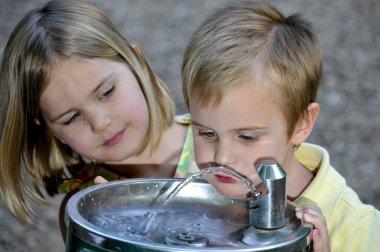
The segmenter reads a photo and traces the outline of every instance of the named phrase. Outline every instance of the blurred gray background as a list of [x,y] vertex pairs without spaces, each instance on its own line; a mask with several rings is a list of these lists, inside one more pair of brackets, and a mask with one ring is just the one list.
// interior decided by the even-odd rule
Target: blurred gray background
[[[319,37],[325,54],[324,74],[319,93],[318,99],[321,106],[321,112],[315,129],[309,141],[323,146],[330,152],[332,165],[346,177],[348,184],[356,191],[364,202],[380,207],[380,166],[380,88],[379,84],[380,60],[380,2],[376,0],[268,0],[286,13],[301,12],[312,22]],[[183,53],[190,36],[199,24],[217,7],[232,0],[94,0],[92,2],[102,8],[129,39],[139,44],[156,72],[170,87],[175,97],[179,113],[185,112],[182,100],[180,74],[180,67]],[[49,206],[36,208],[40,222],[21,225],[0,205],[0,251],[64,251],[64,245],[60,236],[57,219],[57,209],[62,197],[58,196],[51,200]],[[42,0],[0,0],[0,51],[3,51],[6,42],[13,28],[23,15],[33,8],[46,2]]]

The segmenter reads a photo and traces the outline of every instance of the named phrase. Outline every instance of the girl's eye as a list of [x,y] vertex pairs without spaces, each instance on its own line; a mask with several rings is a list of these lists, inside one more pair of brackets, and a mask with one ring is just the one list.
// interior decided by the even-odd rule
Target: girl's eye
[[112,87],[108,89],[104,92],[102,93],[100,98],[101,100],[105,99],[109,97],[113,94],[114,90],[114,86],[112,86]]
[[71,116],[68,120],[64,122],[64,125],[68,125],[72,123],[73,122],[77,121],[81,115],[81,114],[80,112],[76,112],[73,116]]

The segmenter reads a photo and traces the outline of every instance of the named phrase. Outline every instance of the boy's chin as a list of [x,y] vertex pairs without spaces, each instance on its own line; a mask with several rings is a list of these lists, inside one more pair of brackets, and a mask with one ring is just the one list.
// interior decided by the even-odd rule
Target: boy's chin
[[239,184],[230,184],[232,185],[227,184],[215,183],[211,183],[218,192],[225,196],[229,198],[236,199],[246,199],[249,191],[243,185]]

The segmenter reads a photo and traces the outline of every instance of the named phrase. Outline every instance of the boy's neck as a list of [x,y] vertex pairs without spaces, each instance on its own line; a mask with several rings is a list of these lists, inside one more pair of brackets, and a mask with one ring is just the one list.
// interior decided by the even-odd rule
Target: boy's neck
[[314,177],[313,173],[308,169],[306,168],[297,161],[290,171],[287,171],[287,178],[286,182],[287,186],[286,185],[287,195],[289,200],[293,201],[301,195],[312,181]]

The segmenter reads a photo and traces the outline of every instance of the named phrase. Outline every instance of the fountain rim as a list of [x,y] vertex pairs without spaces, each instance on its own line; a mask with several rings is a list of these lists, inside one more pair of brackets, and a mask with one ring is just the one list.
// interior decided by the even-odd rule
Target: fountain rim
[[[110,239],[117,242],[126,243],[137,246],[141,248],[154,249],[157,251],[180,252],[195,251],[193,247],[162,244],[147,241],[141,242],[123,237],[123,238],[113,235],[108,234],[82,216],[79,212],[78,204],[81,199],[85,196],[108,187],[114,187],[118,185],[143,183],[150,182],[154,183],[165,182],[182,182],[184,178],[140,178],[136,179],[130,179],[113,181],[102,184],[90,186],[90,187],[83,189],[73,195],[67,203],[65,211],[65,222],[68,227],[69,222],[75,225],[75,227],[91,233],[102,238]],[[243,247],[212,247],[196,248],[196,251],[229,251],[244,252],[255,251],[251,245],[246,245]],[[311,232],[311,226],[307,225],[303,225],[305,226],[296,232],[298,237],[296,240],[300,240]],[[268,246],[263,250],[262,246],[257,247],[257,251],[275,251],[279,248],[277,244],[276,245]],[[190,183],[196,183],[209,184],[207,181],[201,180],[197,180]],[[282,242],[284,246],[290,245],[285,242]],[[289,202],[290,205],[294,206],[294,203]]]

